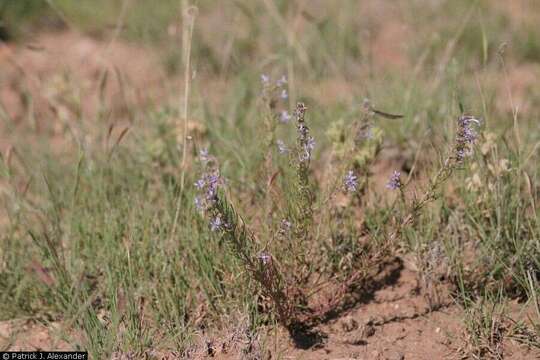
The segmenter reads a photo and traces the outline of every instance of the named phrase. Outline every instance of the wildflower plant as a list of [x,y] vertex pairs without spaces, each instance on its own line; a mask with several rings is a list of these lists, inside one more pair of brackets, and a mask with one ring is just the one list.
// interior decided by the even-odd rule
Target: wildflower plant
[[217,162],[214,160],[209,162],[201,163],[202,177],[194,184],[198,191],[195,201],[197,207],[208,222],[208,226],[212,232],[218,234],[240,260],[250,276],[260,283],[263,294],[272,300],[281,323],[288,324],[294,316],[290,307],[289,298],[285,292],[283,281],[271,254],[265,251],[259,251],[257,247],[258,243],[254,235],[248,228],[242,219],[236,212],[224,194],[222,189],[224,184],[219,175],[217,168]]
[[299,103],[296,110],[297,124],[297,147],[296,174],[297,178],[296,189],[298,198],[295,214],[297,225],[296,236],[298,241],[302,242],[307,240],[309,236],[309,229],[313,216],[312,204],[314,199],[310,184],[309,175],[310,162],[315,143],[305,119],[306,107],[303,103]]
[[[282,198],[277,200],[267,200],[262,223],[270,229],[258,228],[257,235],[246,223],[222,188],[224,183],[221,179],[217,162],[207,153],[201,153],[200,162],[202,175],[195,185],[199,193],[194,201],[208,223],[209,230],[221,238],[241,261],[248,275],[256,281],[262,297],[270,301],[276,319],[292,332],[318,322],[355,299],[355,291],[368,283],[382,263],[390,261],[393,247],[405,228],[413,223],[425,206],[434,199],[441,186],[472,152],[479,120],[471,116],[459,117],[456,139],[446,161],[425,189],[415,189],[413,196],[406,196],[409,184],[398,169],[392,173],[386,185],[389,191],[399,191],[402,211],[395,214],[390,226],[377,234],[367,233],[354,224],[354,210],[350,205],[334,206],[337,195],[348,197],[361,196],[360,190],[366,187],[366,180],[369,175],[368,167],[375,159],[376,151],[367,162],[359,163],[355,155],[371,144],[372,138],[362,134],[373,133],[370,120],[376,113],[369,107],[362,118],[352,124],[352,130],[344,133],[353,134],[342,142],[347,150],[335,158],[338,171],[325,193],[316,193],[317,182],[313,179],[311,165],[314,160],[315,141],[307,120],[307,108],[304,103],[298,103],[294,112],[296,132],[296,145],[291,146],[275,136],[276,125],[290,121],[284,112],[276,107],[277,98],[283,98],[285,77],[273,83],[270,77],[262,76],[266,111],[265,119],[270,138],[268,154],[278,152],[281,164],[285,161],[286,171],[276,170],[277,160],[271,155],[266,156],[265,167],[271,182],[279,173],[282,179],[276,183]],[[329,231],[320,230],[320,224],[328,224]]]
[[431,179],[425,189],[420,192],[421,196],[418,196],[416,191],[411,201],[407,201],[404,196],[404,187],[407,185],[401,183],[400,174],[395,171],[392,175],[387,185],[391,189],[400,189],[402,195],[401,199],[406,209],[406,214],[398,221],[390,235],[390,239],[394,240],[401,235],[402,230],[407,226],[410,226],[418,217],[422,209],[429,203],[435,200],[438,196],[438,192],[443,184],[447,181],[454,172],[462,167],[466,158],[472,154],[474,145],[477,137],[474,126],[480,125],[480,120],[472,116],[466,115],[461,115],[457,121],[457,131],[453,147],[441,167]]

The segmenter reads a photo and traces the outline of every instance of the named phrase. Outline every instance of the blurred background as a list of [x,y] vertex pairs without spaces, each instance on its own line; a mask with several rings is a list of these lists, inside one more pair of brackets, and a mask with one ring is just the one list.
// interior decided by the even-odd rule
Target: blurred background
[[[50,136],[65,131],[67,118],[90,121],[106,115],[110,121],[134,121],[148,106],[178,109],[183,86],[185,55],[189,45],[191,64],[191,114],[200,119],[220,118],[233,123],[240,121],[242,112],[257,93],[260,73],[290,77],[290,105],[300,96],[321,105],[321,112],[331,113],[336,109],[354,109],[363,98],[370,98],[378,107],[405,114],[407,119],[395,128],[395,135],[402,140],[421,132],[457,109],[456,102],[466,103],[467,111],[510,114],[518,107],[524,121],[538,116],[540,90],[535,81],[540,71],[540,4],[533,0],[500,1],[434,0],[413,0],[404,4],[388,1],[261,0],[255,1],[163,0],[157,3],[141,0],[0,0],[0,113],[7,124],[47,131]],[[194,25],[192,37],[188,31],[191,20]]]
[[[144,86],[143,98],[163,97],[162,88],[174,83],[182,68],[182,29],[183,12],[192,5],[197,7],[192,47],[193,70],[198,77],[196,84],[205,97],[217,100],[227,94],[241,76],[254,77],[260,72],[294,72],[294,80],[311,84],[302,89],[302,96],[312,96],[323,102],[348,101],[355,97],[385,92],[378,103],[388,103],[405,112],[411,101],[432,94],[414,86],[420,80],[429,82],[435,91],[442,83],[452,81],[457,89],[462,83],[475,85],[471,73],[480,79],[491,70],[498,72],[500,63],[497,54],[504,52],[509,65],[509,84],[522,111],[538,103],[538,90],[532,89],[540,58],[539,3],[533,0],[499,1],[473,1],[413,0],[404,4],[388,1],[294,1],[282,0],[240,1],[195,1],[163,0],[157,3],[140,0],[0,0],[0,38],[2,42],[2,102],[11,116],[18,117],[21,111],[9,89],[19,93],[22,87],[37,95],[24,77],[15,82],[8,76],[22,67],[27,77],[38,76],[41,84],[50,82],[56,74],[69,69],[70,76],[81,81],[78,85],[85,94],[94,79],[93,72],[104,65],[114,68],[137,90]],[[494,106],[508,108],[501,79],[493,79]],[[404,92],[408,95],[397,100],[394,94]],[[367,85],[372,78],[378,78],[376,83]],[[524,99],[524,93],[533,91],[531,95]]]
[[494,128],[507,129],[518,108],[520,122],[533,127],[522,136],[536,138],[540,100],[540,88],[536,83],[540,70],[540,3],[533,0],[500,1],[436,0],[412,0],[405,4],[389,1],[262,0],[258,1],[163,0],[158,3],[140,0],[0,0],[0,115],[4,121],[3,137],[16,142],[21,132],[42,139],[47,134],[60,149],[66,140],[65,132],[76,127],[89,139],[112,124],[138,123],[138,127],[148,126],[148,119],[162,112],[172,125],[183,107],[184,64],[191,58],[189,107],[194,126],[201,131],[234,127],[252,135],[258,131],[255,121],[247,121],[260,91],[260,75],[264,73],[276,78],[285,74],[289,79],[289,109],[300,98],[317,105],[314,121],[328,124],[330,120],[357,116],[362,99],[368,98],[379,108],[405,115],[405,120],[385,129],[397,143],[409,147],[414,138],[436,128],[460,111],[459,104],[467,111],[489,118],[495,115],[508,121],[493,121]]

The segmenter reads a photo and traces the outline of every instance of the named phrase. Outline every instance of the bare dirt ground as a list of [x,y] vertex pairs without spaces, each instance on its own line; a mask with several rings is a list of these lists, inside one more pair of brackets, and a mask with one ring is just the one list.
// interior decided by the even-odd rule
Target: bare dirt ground
[[[473,358],[471,343],[466,333],[464,323],[466,316],[461,307],[454,303],[448,295],[447,288],[444,284],[437,291],[439,296],[435,297],[433,291],[430,296],[420,291],[417,272],[406,262],[399,260],[397,266],[391,266],[378,285],[378,289],[369,294],[352,309],[317,327],[309,330],[309,334],[301,334],[293,340],[286,331],[268,332],[259,343],[239,346],[240,342],[231,345],[231,336],[227,335],[219,337],[205,336],[199,348],[190,353],[192,358],[203,359],[207,358],[228,359],[244,358],[249,359],[266,358],[260,356],[260,343],[265,343],[271,358],[284,359],[344,360],[349,359],[380,360],[397,360],[412,359],[416,360],[449,359],[540,359],[540,352],[528,348],[516,341],[515,332],[510,336],[510,322],[501,319],[501,323],[495,323],[491,346],[497,350],[497,354],[486,352]],[[509,306],[512,318],[516,319],[526,317],[512,312],[513,307]]]
[[[60,111],[57,107],[68,107],[81,106],[82,115],[92,118],[99,107],[100,96],[112,107],[125,110],[131,106],[138,105],[158,96],[157,90],[163,90],[160,85],[164,77],[159,61],[153,52],[141,46],[118,42],[106,42],[71,32],[46,33],[26,43],[17,45],[9,44],[0,44],[0,65],[3,70],[0,74],[0,99],[10,117],[14,120],[20,120],[28,110],[22,95],[30,96],[36,115],[48,115],[47,111]],[[73,91],[72,97],[73,103],[66,103],[65,94]],[[62,97],[64,103],[58,103]],[[107,80],[102,80],[105,75]]]
[[[356,359],[395,360],[412,359],[416,360],[449,359],[466,359],[471,358],[468,353],[469,345],[464,327],[464,314],[460,307],[445,298],[437,310],[430,310],[430,305],[424,294],[419,293],[417,275],[414,270],[404,264],[398,268],[394,268],[383,286],[362,303],[348,312],[312,330],[313,337],[299,339],[295,342],[284,332],[280,331],[276,334],[272,331],[263,336],[272,358],[291,359]],[[54,349],[59,350],[68,350],[73,348],[62,337],[62,324],[54,323],[46,326],[34,320],[19,319],[0,322],[0,348],[14,350]],[[235,345],[229,333],[218,337],[206,336],[202,345],[189,353],[188,358],[204,359],[209,358],[223,359],[256,358],[260,349],[253,347],[248,352],[239,339]],[[503,333],[497,345],[505,359],[540,359],[540,352],[523,346],[512,337]],[[157,350],[148,358],[165,359],[181,358],[179,354]],[[132,359],[139,358],[137,354],[115,354],[116,359]],[[485,354],[486,359],[496,358]]]
[[[321,327],[320,331],[327,337],[321,345],[308,350],[295,349],[287,352],[286,358],[295,359],[366,359],[394,360],[411,359],[445,359],[468,358],[465,353],[467,347],[463,324],[463,314],[460,307],[448,301],[436,310],[431,310],[426,297],[418,292],[417,275],[414,271],[406,267],[400,271],[395,281],[375,292],[372,300],[353,309],[349,314]],[[537,359],[540,354],[529,351],[510,339],[503,339],[504,359]]]
[[[0,45],[0,103],[13,123],[26,127],[30,112],[37,121],[36,127],[46,129],[50,135],[61,134],[62,122],[41,125],[41,119],[59,118],[69,122],[81,112],[88,118],[95,118],[102,96],[118,114],[125,114],[132,105],[156,101],[165,92],[164,75],[160,70],[159,60],[147,49],[119,42],[108,44],[76,33],[44,34],[29,45]],[[367,300],[345,314],[313,330],[318,334],[316,341],[303,349],[284,333],[265,335],[273,358],[296,359],[379,359],[383,360],[467,358],[468,344],[464,326],[464,312],[446,297],[441,308],[432,311],[425,295],[419,291],[417,272],[405,261],[401,269]],[[61,338],[62,324],[44,325],[36,320],[16,319],[0,322],[0,349],[20,350],[49,349],[67,350],[73,347]],[[540,359],[540,352],[528,349],[504,333],[499,342],[505,359]],[[374,44],[374,52],[395,62],[397,67],[406,66],[403,59]],[[222,350],[217,345],[215,350],[200,357],[228,358],[249,357]],[[403,30],[398,26],[381,31],[381,38],[392,37]],[[0,141],[2,152],[10,143],[2,130]],[[103,91],[101,84],[105,69],[111,78]],[[175,354],[162,352],[156,358],[178,358]],[[74,91],[73,103],[67,103],[65,94]]]

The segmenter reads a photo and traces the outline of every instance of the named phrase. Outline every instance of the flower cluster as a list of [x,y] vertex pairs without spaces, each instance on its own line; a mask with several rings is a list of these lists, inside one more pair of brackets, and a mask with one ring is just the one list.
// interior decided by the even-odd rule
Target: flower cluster
[[[288,82],[286,76],[282,75],[279,79],[275,81],[275,86],[272,82],[270,76],[265,74],[261,74],[260,78],[263,86],[263,94],[266,94],[267,98],[271,100],[274,105],[274,99],[278,97],[282,100],[286,100],[290,97],[288,91],[285,87]],[[291,120],[291,116],[288,110],[282,110],[278,112],[278,117],[280,122],[286,124]]]
[[261,76],[260,76],[262,84],[265,86],[269,85],[270,81],[270,77],[269,76],[265,74],[261,74]]
[[201,149],[199,153],[199,157],[200,161],[204,164],[208,163],[210,161],[210,157],[209,154],[208,149],[204,148],[205,149]]
[[198,191],[198,195],[194,199],[195,206],[198,211],[208,216],[210,229],[214,232],[226,229],[228,226],[219,210],[217,210],[218,194],[218,189],[224,182],[218,170],[207,165],[212,159],[207,150],[203,148],[200,152],[199,156],[200,162],[205,166],[206,172],[193,184]]
[[215,232],[223,229],[224,225],[224,223],[220,215],[218,215],[216,216],[210,220],[210,225],[211,231]]
[[276,142],[276,143],[278,147],[278,151],[280,154],[284,154],[288,152],[289,150],[288,148],[283,141],[278,139]]
[[314,139],[312,137],[308,137],[305,144],[303,145],[302,150],[299,155],[299,158],[301,162],[306,162],[310,160],[312,151],[314,149],[315,143]]
[[304,116],[306,109],[305,105],[300,102],[297,106],[296,114],[298,123],[297,128],[298,135],[299,153],[299,158],[300,162],[306,162],[310,160],[312,152],[315,146],[315,141],[313,137],[309,135],[309,129],[304,121]]
[[200,210],[204,210],[212,205],[216,202],[217,198],[217,193],[218,187],[220,183],[220,176],[218,172],[204,174],[200,179],[196,181],[194,185],[200,191],[200,195],[195,198],[195,204]]
[[276,81],[276,86],[279,87],[283,86],[283,85],[287,84],[287,80],[285,75],[282,75],[282,77]]
[[291,116],[287,110],[283,110],[280,114],[280,122],[286,124],[291,120]]
[[462,162],[464,158],[472,154],[472,148],[477,138],[477,133],[473,126],[474,125],[480,125],[480,121],[473,116],[469,116],[463,115],[458,118],[458,127],[455,144],[455,158],[457,162]]
[[343,182],[344,188],[345,188],[347,192],[355,192],[357,191],[358,183],[358,179],[357,177],[351,169],[344,178]]
[[[283,76],[275,82],[275,86],[274,89],[278,89],[284,87],[287,83],[287,79],[285,75],[281,75]],[[271,80],[269,75],[265,74],[261,74],[260,76],[261,82],[265,88],[271,85]],[[280,95],[285,100],[288,96],[287,90],[286,89],[282,89]]]
[[399,171],[394,171],[385,187],[389,188],[387,189],[395,190],[401,188],[402,186],[400,175],[401,175]]

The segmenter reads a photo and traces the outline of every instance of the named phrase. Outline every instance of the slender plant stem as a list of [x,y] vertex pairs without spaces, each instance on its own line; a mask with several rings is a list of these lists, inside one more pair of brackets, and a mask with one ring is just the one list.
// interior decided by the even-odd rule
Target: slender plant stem
[[187,132],[188,128],[188,105],[190,88],[191,56],[191,47],[196,11],[196,7],[188,7],[186,1],[182,1],[182,8],[184,20],[184,25],[183,29],[182,42],[184,53],[184,92],[182,100],[180,103],[180,113],[182,114],[183,126],[183,144],[181,166],[180,192],[176,201],[176,208],[170,238],[173,239],[176,232],[185,182],[185,172],[187,152],[187,144],[188,136]]

